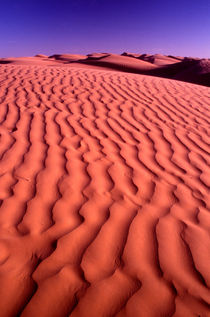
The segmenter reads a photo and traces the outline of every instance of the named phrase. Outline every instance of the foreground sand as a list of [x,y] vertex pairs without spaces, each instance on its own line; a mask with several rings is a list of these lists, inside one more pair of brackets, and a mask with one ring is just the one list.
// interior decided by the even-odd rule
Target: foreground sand
[[62,66],[30,65],[19,65],[0,65],[0,265],[0,316],[42,317],[91,317],[114,316],[118,317],[199,316],[210,316],[210,194],[209,146],[210,142],[210,88],[154,77],[93,69]]

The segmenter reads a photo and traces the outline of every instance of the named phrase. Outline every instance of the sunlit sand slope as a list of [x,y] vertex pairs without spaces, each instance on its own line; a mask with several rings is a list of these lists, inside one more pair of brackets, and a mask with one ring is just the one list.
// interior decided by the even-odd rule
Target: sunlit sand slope
[[171,316],[175,317],[210,316],[210,168],[210,128],[210,88],[165,79],[117,72],[54,66],[22,65],[7,65],[0,66],[0,313],[1,317],[67,317],[146,317]]

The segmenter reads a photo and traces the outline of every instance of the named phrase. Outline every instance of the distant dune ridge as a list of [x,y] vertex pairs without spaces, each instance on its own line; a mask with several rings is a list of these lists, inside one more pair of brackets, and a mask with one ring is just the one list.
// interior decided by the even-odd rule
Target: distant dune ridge
[[58,54],[50,56],[40,55],[33,57],[0,59],[0,317],[67,317],[177,317],[210,316],[210,144],[210,109],[209,60],[157,55],[124,53],[120,55],[104,53],[86,55]]
[[57,54],[49,56],[38,54],[34,57],[26,58],[8,58],[0,59],[0,64],[12,63],[19,64],[37,64],[44,63],[48,65],[52,62],[54,65],[60,63],[74,67],[76,62],[80,67],[87,68],[89,64],[91,67],[104,68],[132,73],[142,74],[185,81],[210,87],[210,59],[202,59],[190,57],[185,57],[156,54],[153,55],[149,54],[140,54],[124,52],[120,55],[107,53],[94,53],[86,55],[72,54]]

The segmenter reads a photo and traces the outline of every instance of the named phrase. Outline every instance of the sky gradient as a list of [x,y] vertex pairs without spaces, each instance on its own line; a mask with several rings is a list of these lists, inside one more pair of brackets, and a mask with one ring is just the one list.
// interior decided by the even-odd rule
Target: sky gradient
[[151,1],[137,0],[111,0],[83,0],[37,1],[22,0],[14,1],[8,0],[1,3],[0,14],[0,57],[23,56],[31,56],[42,53],[48,55],[59,53],[85,54],[95,52],[104,52],[121,53],[125,51],[139,53],[156,53],[210,58],[210,0],[202,0],[189,1],[181,0],[173,1],[165,0]]

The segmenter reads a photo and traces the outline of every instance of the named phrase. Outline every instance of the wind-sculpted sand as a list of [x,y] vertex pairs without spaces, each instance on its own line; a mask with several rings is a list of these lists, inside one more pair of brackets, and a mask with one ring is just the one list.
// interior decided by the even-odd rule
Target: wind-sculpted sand
[[146,317],[171,316],[175,317],[210,316],[210,168],[209,146],[210,142],[210,88],[172,80],[99,69],[70,67],[63,65],[48,66],[43,64],[37,65],[1,64],[0,70],[0,317],[45,317]]

